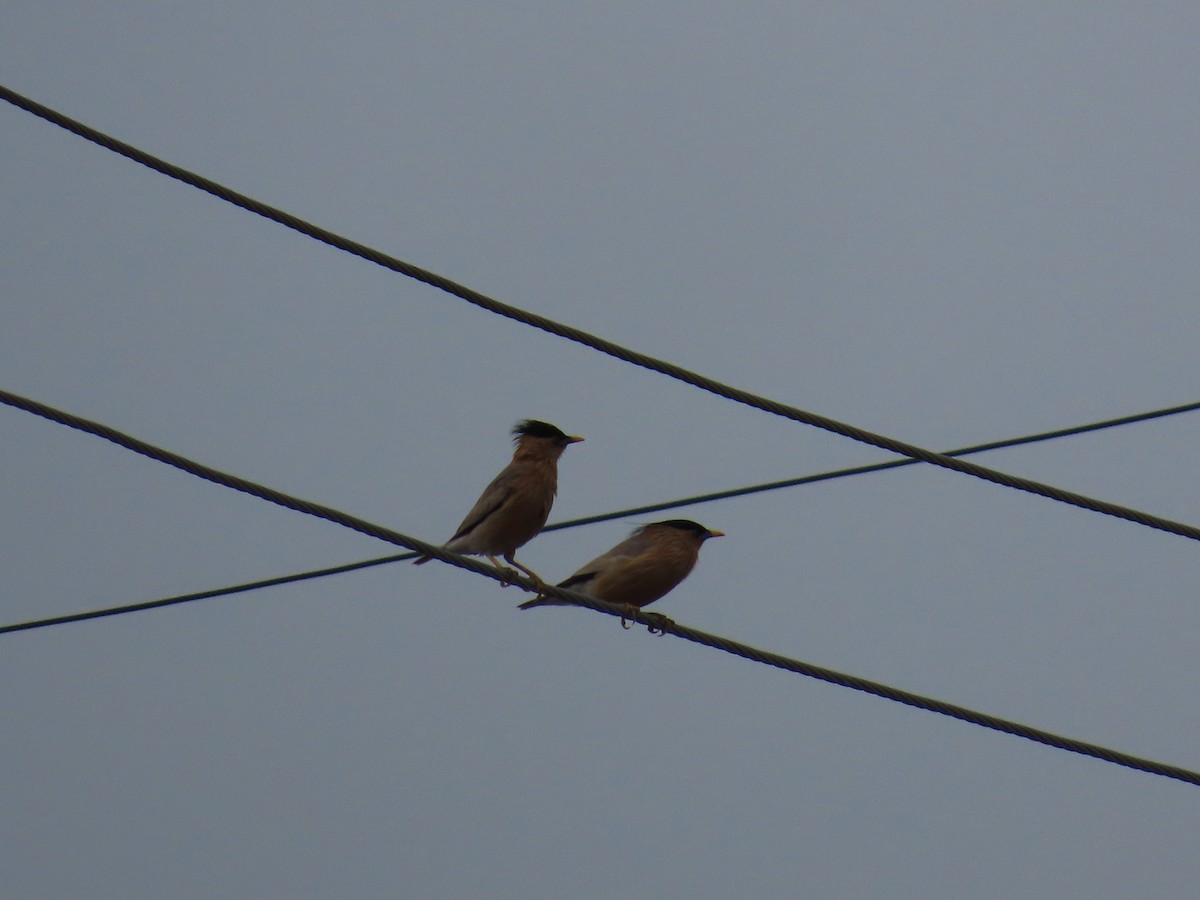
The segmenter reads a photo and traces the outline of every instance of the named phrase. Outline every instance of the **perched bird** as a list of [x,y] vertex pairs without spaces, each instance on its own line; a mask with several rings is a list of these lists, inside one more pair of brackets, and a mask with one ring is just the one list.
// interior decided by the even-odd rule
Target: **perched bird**
[[[710,530],[693,521],[676,519],[653,523],[635,530],[630,536],[601,556],[591,561],[558,585],[587,596],[626,606],[633,612],[661,598],[684,580],[696,564],[701,545],[709,538],[723,536],[722,532]],[[567,601],[547,596],[541,596],[520,605],[521,610],[546,605],[570,605]]]
[[[514,559],[515,551],[537,535],[547,520],[557,491],[557,461],[568,445],[585,440],[581,437],[569,436],[553,425],[538,420],[523,420],[512,429],[516,447],[511,461],[486,488],[444,548],[459,553],[486,556],[494,566],[501,568],[497,555],[539,583],[541,578]],[[429,561],[431,557],[423,556],[414,561],[418,565]]]

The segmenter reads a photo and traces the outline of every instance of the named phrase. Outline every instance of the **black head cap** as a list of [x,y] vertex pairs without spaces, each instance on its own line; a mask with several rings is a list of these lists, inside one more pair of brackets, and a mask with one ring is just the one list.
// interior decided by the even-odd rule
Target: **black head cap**
[[517,423],[514,427],[513,432],[514,438],[518,440],[523,437],[550,439],[556,443],[564,446],[580,439],[567,435],[555,426],[549,423],[537,420],[527,419]]
[[687,532],[691,534],[700,540],[705,540],[711,537],[723,536],[723,532],[719,532],[708,529],[693,520],[675,519],[652,523],[649,527],[656,526],[667,527]]

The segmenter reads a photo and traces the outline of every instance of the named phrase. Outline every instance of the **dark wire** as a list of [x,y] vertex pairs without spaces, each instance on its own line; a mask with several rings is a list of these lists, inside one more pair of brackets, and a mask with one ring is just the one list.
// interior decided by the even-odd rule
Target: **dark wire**
[[92,434],[206,480],[413,550],[504,583],[515,583],[529,591],[552,596],[614,617],[631,618],[659,631],[756,662],[803,675],[1089,757],[1199,786],[1200,773],[1086,743],[927,697],[776,654],[678,624],[663,617],[629,609],[554,586],[533,584],[532,580],[503,571],[420,540],[341,512],[211,468],[123,433],[115,429],[0,390],[0,402]]
[[[409,552],[225,587],[132,604],[53,617],[0,626],[0,634],[118,615],[236,594],[354,571],[412,559],[419,554]],[[903,459],[812,474],[795,478],[716,492],[567,520],[547,525],[542,532],[560,530],[688,506],[696,504],[918,464],[915,460]],[[946,455],[959,456],[1036,443],[1184,413],[1200,409],[1200,401],[1021,437],[993,441],[948,451]]]
[[904,456],[1001,485],[1185,537],[1200,539],[1200,529],[1080,494],[980,466],[735,388],[668,362],[632,350],[592,334],[493,299],[446,278],[319,227],[147,153],[81,123],[0,85],[0,99],[140,164],[319,241],[439,289],[493,313],[583,345],[617,359],[645,368],[727,399],[794,421],[821,429]]
[[[787,479],[704,494],[602,514],[568,520],[545,526],[543,532],[573,527],[715,501],[857,475],[920,464],[921,460],[907,458],[903,459],[834,470]],[[1031,444],[1199,410],[1200,402],[1195,402],[1021,437],[999,440],[944,452],[947,457],[961,457],[993,450]]]
[[417,553],[410,552],[391,556],[301,573],[281,576],[233,586],[180,595],[116,607],[88,611],[0,626],[0,634],[28,630],[125,614],[236,594],[354,571],[416,557]]

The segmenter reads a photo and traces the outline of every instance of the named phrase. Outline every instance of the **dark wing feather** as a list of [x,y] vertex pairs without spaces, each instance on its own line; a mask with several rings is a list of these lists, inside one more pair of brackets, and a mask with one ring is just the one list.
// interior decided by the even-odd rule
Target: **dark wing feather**
[[577,587],[595,578],[598,573],[594,571],[588,571],[586,572],[578,572],[560,583],[556,586],[569,589]]
[[490,484],[464,519],[450,541],[456,540],[470,533],[501,507],[508,500],[512,493],[513,485],[511,477],[504,477],[509,473],[505,472]]

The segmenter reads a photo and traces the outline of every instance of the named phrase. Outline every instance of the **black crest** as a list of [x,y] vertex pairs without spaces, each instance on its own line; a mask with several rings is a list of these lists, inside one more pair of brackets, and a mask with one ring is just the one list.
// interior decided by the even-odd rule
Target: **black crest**
[[674,519],[659,522],[651,523],[650,527],[656,526],[667,527],[687,532],[701,539],[706,539],[716,534],[693,520]]
[[551,439],[557,442],[568,442],[569,436],[553,425],[542,421],[528,419],[517,423],[513,430],[514,438],[529,437]]

